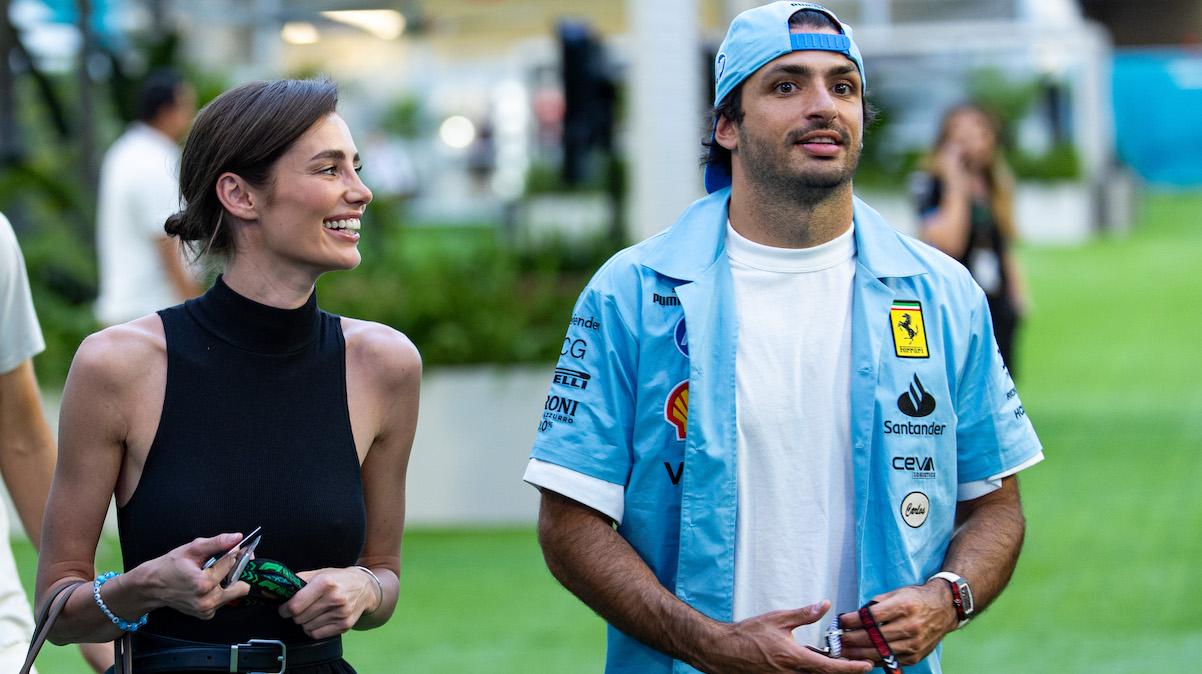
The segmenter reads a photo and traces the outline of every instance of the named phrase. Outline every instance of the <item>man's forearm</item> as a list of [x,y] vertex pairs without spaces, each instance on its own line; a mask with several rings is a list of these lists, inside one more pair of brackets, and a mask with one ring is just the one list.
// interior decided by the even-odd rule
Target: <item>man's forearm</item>
[[539,538],[549,570],[563,585],[614,627],[652,647],[677,659],[696,664],[702,659],[703,645],[712,642],[721,625],[687,605],[662,586],[645,562],[599,513],[556,493],[544,490],[539,521]]
[[40,546],[41,525],[55,463],[55,447],[53,437],[42,412],[40,397],[31,361],[27,360],[15,369],[0,375],[0,471],[27,535],[36,548]]
[[958,528],[951,542],[943,565],[944,569],[957,573],[970,583],[973,593],[975,609],[978,614],[998,596],[1008,583],[1016,565],[1025,534],[1025,521],[1020,501],[1017,477],[1012,476],[1004,479],[1000,488],[978,499],[962,502],[957,509]]
[[163,237],[158,242],[158,248],[160,259],[173,290],[177,296],[183,300],[198,296],[203,290],[197,282],[191,275],[184,263],[178,241],[172,238]]

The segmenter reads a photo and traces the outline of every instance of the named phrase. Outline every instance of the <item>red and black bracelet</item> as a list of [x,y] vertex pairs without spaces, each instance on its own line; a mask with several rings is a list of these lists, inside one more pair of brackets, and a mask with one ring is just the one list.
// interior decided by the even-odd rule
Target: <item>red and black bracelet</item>
[[881,632],[878,624],[871,612],[869,607],[877,602],[870,602],[858,610],[861,622],[873,645],[883,660],[883,668],[887,674],[904,674],[894,653]]

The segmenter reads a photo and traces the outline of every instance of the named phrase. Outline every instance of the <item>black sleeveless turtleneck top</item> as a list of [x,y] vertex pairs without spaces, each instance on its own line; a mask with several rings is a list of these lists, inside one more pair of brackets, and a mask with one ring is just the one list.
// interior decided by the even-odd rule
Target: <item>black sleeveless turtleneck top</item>
[[[197,538],[263,528],[256,556],[280,561],[297,571],[355,565],[364,543],[366,514],[357,454],[352,435],[346,394],[345,345],[339,317],[317,309],[316,293],[299,309],[287,310],[261,305],[232,291],[219,276],[214,286],[201,297],[159,312],[165,331],[168,362],[165,397],[158,429],[133,497],[118,511],[120,541],[126,570]],[[294,622],[279,617],[276,605],[222,607],[211,621],[200,620],[166,608],[151,612],[145,632],[188,640],[225,644],[276,638],[292,645],[311,641]],[[353,671],[343,663],[288,671],[321,674]]]

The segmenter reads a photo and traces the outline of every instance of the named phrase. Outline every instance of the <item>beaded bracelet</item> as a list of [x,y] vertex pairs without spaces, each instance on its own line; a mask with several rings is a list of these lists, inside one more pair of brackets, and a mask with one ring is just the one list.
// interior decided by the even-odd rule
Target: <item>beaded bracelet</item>
[[382,606],[383,598],[383,591],[381,582],[376,574],[368,567],[361,565],[356,565],[357,568],[367,573],[372,579],[374,581],[378,591],[379,600],[376,609],[365,614],[369,615]]
[[144,614],[136,622],[128,622],[121,619],[112,612],[103,601],[100,594],[100,588],[107,582],[121,574],[109,571],[96,578],[93,582],[93,589],[92,593],[95,602],[106,617],[123,632],[132,632],[136,631],[147,623],[148,614]]

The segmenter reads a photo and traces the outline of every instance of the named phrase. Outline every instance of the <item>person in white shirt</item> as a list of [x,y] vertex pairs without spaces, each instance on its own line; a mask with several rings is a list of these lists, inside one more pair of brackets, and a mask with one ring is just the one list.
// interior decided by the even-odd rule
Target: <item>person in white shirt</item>
[[151,74],[143,85],[139,102],[139,117],[108,150],[101,167],[98,204],[97,239],[100,279],[99,296],[95,306],[96,317],[103,324],[112,325],[125,322],[200,294],[201,289],[185,262],[178,242],[167,237],[164,228],[165,218],[179,210],[178,166],[180,153],[178,143],[187,132],[196,108],[196,98],[193,88],[174,73],[166,70]]
[[[0,472],[25,530],[34,546],[39,548],[42,518],[55,464],[54,439],[42,411],[40,396],[31,358],[44,349],[44,343],[34,310],[23,258],[9,221],[0,213]],[[9,526],[7,510],[0,506],[0,664],[0,672],[18,671],[23,663],[33,630],[33,623],[28,601],[21,585],[8,540]],[[105,644],[85,644],[80,647],[86,659],[99,673],[112,663],[111,647]]]

